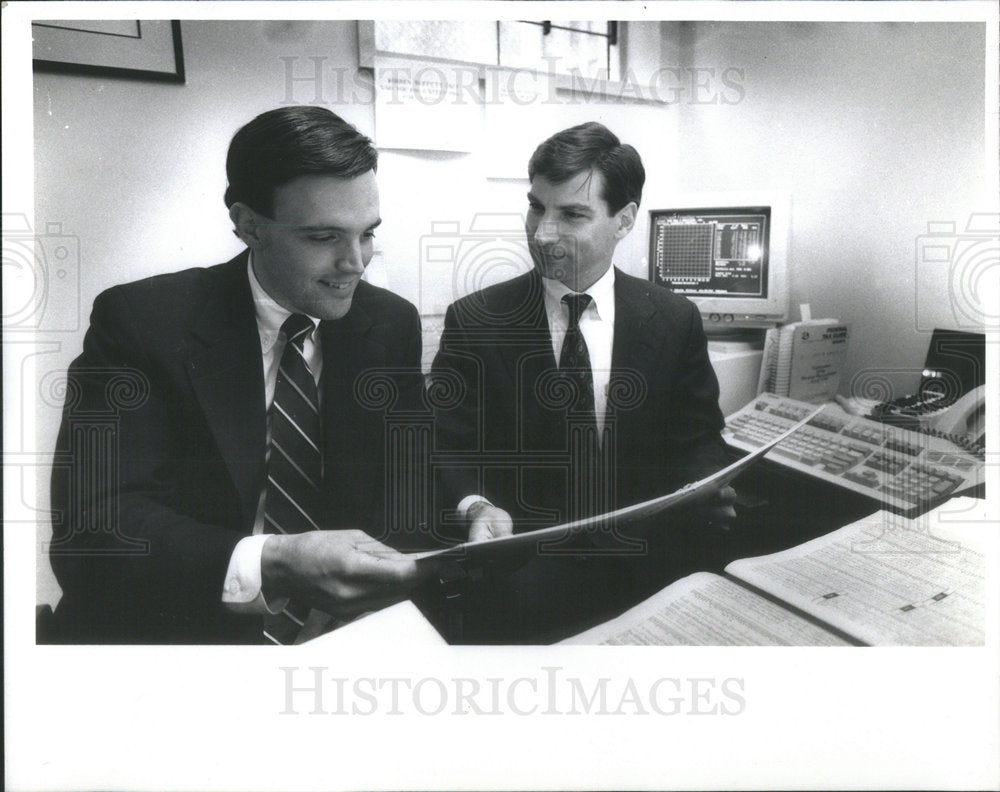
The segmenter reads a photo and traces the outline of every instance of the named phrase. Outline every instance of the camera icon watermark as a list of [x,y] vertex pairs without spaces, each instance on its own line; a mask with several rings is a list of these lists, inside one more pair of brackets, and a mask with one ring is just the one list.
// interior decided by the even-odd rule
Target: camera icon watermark
[[[458,221],[438,221],[432,223],[431,233],[420,238],[420,307],[422,313],[442,314],[450,303],[459,298],[529,271],[533,266],[525,235],[524,217],[516,213],[476,213],[467,230],[463,231]],[[511,322],[518,321],[517,316],[501,318]],[[495,321],[502,317],[489,317]]]
[[981,332],[988,330],[996,331],[1000,313],[1000,296],[996,292],[996,278],[1000,261],[1000,213],[973,213],[968,219],[964,232],[958,232],[955,221],[929,222],[927,233],[916,238],[916,330],[928,332],[941,325],[951,325],[958,329]]
[[3,323],[5,332],[72,332],[80,329],[81,308],[79,263],[80,247],[78,236],[64,233],[61,223],[46,223],[44,232],[33,232],[27,216],[22,213],[4,213],[2,218],[3,280]]

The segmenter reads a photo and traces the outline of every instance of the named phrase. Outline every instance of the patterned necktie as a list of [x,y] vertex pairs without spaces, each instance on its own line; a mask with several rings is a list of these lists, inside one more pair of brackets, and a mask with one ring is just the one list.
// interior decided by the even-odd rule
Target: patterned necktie
[[[305,315],[293,314],[283,324],[281,330],[287,342],[280,360],[271,411],[271,439],[267,467],[264,524],[265,532],[290,534],[319,529],[317,518],[320,483],[322,479],[321,431],[316,382],[304,356],[304,341],[314,329],[314,323]],[[291,602],[278,614],[265,617],[265,636],[276,643],[292,643],[309,614],[310,607]]]
[[601,454],[600,440],[597,430],[593,375],[589,351],[579,325],[579,319],[593,299],[586,293],[575,293],[562,296],[569,309],[569,323],[562,347],[559,365],[560,371],[574,382],[575,402],[569,406],[567,427],[572,466],[567,518],[571,520],[602,513],[608,510],[609,499]]
[[563,342],[559,364],[560,370],[575,383],[576,400],[570,408],[572,412],[595,414],[595,405],[593,376],[588,347],[579,326],[580,317],[591,302],[591,296],[584,293],[575,293],[562,296],[562,300],[569,308],[569,324]]

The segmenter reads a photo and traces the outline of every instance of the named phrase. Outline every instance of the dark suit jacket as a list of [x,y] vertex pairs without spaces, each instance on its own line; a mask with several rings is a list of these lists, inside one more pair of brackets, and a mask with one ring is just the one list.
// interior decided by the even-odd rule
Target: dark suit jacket
[[[710,363],[700,315],[691,301],[617,270],[615,285],[616,314],[606,424],[611,433],[604,445],[609,498],[595,499],[580,491],[585,475],[573,457],[572,424],[558,379],[539,275],[534,271],[460,299],[449,308],[429,391],[437,396],[435,462],[439,526],[463,496],[477,492],[511,513],[518,533],[658,497],[722,467],[729,461],[719,432],[724,423],[718,404],[718,382]],[[667,530],[660,520],[646,542],[624,541],[607,525],[602,542],[585,539],[540,549],[517,569],[486,569],[486,583],[469,589],[463,640],[474,643],[549,642],[611,616],[675,578],[710,562],[719,538],[687,524],[683,517]]]
[[[50,561],[64,593],[56,612],[56,640],[91,642],[245,642],[259,639],[260,617],[234,615],[221,604],[222,586],[231,554],[238,541],[251,533],[265,474],[266,421],[261,349],[246,269],[246,251],[226,264],[164,275],[109,289],[96,299],[82,354],[71,366],[52,482],[54,525]],[[320,323],[324,366],[320,385],[324,432],[326,528],[359,527],[383,539],[386,526],[386,448],[394,415],[417,416],[420,408],[420,324],[416,309],[400,297],[361,282],[346,318]]]
[[[454,504],[462,496],[478,492],[512,513],[520,529],[536,528],[580,516],[572,501],[571,423],[555,375],[557,368],[546,318],[540,276],[534,271],[460,299],[447,311],[440,349],[432,368],[441,391],[460,391],[463,398],[438,406],[437,415],[438,436],[436,466],[441,470],[442,502]],[[724,466],[727,461],[719,431],[725,423],[718,406],[719,386],[708,357],[706,340],[698,311],[689,300],[617,270],[615,284],[616,315],[606,423],[613,439],[607,451],[614,472],[611,509],[659,496]]]

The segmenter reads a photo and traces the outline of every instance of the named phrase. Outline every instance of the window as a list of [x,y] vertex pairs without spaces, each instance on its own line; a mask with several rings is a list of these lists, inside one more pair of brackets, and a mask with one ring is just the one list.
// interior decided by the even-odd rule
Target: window
[[524,68],[564,75],[578,76],[616,81],[620,74],[620,58],[618,52],[618,23],[605,21],[510,21],[498,23],[498,58],[500,66],[511,68]]

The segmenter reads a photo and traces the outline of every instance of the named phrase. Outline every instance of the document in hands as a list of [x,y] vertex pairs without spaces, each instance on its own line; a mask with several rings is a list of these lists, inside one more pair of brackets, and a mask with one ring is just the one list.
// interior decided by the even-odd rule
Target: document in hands
[[707,477],[691,483],[672,493],[603,514],[551,527],[479,542],[467,542],[439,550],[424,551],[411,554],[418,562],[434,558],[450,557],[466,559],[497,559],[535,545],[538,541],[555,542],[599,526],[616,525],[650,517],[681,505],[708,498],[714,495],[775,446],[803,426],[823,409],[821,405],[774,439],[728,466]]
[[987,556],[995,561],[997,540],[980,501],[959,497],[914,520],[882,511],[797,547],[765,556],[734,561],[725,568],[726,576],[698,572],[676,582],[619,617],[564,641],[571,644],[666,645],[777,645],[984,646],[985,634]]

